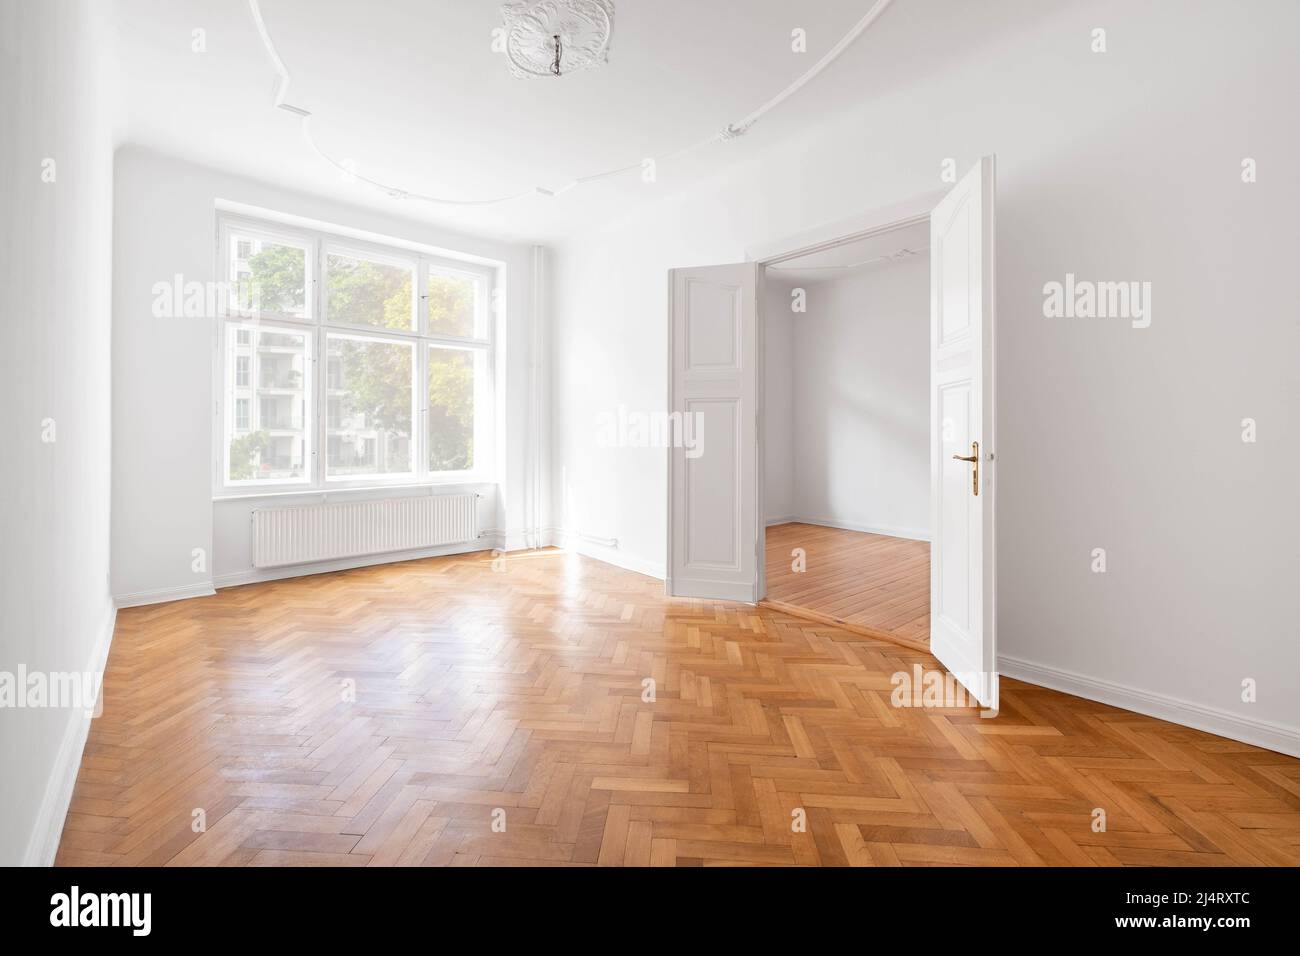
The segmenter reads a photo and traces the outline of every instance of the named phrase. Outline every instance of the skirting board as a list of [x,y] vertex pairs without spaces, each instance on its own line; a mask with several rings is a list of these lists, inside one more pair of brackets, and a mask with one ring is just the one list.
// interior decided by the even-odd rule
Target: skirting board
[[136,592],[115,596],[114,600],[117,608],[126,608],[215,595],[215,591],[211,579],[196,584],[149,591]]
[[930,542],[931,536],[927,530],[922,529],[888,526],[865,525],[831,518],[793,516],[795,517],[770,518],[764,523],[769,527],[780,524],[799,523],[899,538]]
[[1291,756],[1300,757],[1300,730],[1268,722],[1255,720],[1165,695],[999,655],[999,671],[1003,676],[1109,705]]
[[[68,720],[22,862],[23,866],[52,866],[55,860],[92,721],[80,710],[73,710]],[[106,623],[92,648],[86,671],[101,673],[105,670],[116,622],[116,608],[110,608]]]
[[700,581],[696,580],[676,585],[669,581],[665,582],[667,594],[671,597],[698,599],[708,601],[723,600],[752,605],[757,603],[753,586],[727,581]]
[[615,566],[660,580],[666,577],[666,569],[663,562],[656,562],[624,552],[616,546],[611,547],[595,543],[589,539],[572,532],[554,529],[549,536],[550,541],[556,546]]

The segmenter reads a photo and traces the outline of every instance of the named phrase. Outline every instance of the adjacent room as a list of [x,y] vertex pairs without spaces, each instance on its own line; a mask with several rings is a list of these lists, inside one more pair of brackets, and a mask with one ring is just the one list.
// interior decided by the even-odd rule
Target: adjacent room
[[1300,571],[1291,482],[1298,466],[1295,301],[1300,6],[1292,1],[1123,0],[475,0],[0,0],[4,311],[0,382],[8,425],[0,509],[0,865],[77,867],[1143,867],[1300,866],[1300,651],[1292,596]]
[[871,636],[885,635],[925,650],[929,644],[930,538],[929,362],[930,280],[928,223],[921,222],[767,265],[761,321],[765,337],[763,400],[765,411],[764,497],[767,606]]

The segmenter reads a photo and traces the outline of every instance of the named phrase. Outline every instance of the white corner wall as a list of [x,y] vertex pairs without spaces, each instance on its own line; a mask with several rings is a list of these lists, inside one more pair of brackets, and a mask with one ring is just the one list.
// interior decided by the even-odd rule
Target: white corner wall
[[[837,122],[779,144],[764,140],[762,124],[740,141],[714,146],[749,157],[742,165],[559,247],[555,301],[555,477],[569,491],[555,500],[561,521],[617,540],[623,563],[663,566],[666,488],[663,450],[598,448],[592,418],[604,408],[666,409],[666,271],[671,267],[741,260],[747,247],[935,190],[944,158],[967,170],[982,154],[998,154],[997,344],[998,626],[1002,671],[1300,754],[1300,652],[1292,596],[1300,571],[1294,481],[1300,470],[1300,404],[1295,367],[1300,341],[1292,280],[1300,249],[1292,215],[1300,205],[1300,180],[1292,173],[1300,132],[1285,111],[1284,91],[1300,88],[1293,38],[1300,32],[1300,5],[1273,0],[1242,9],[1207,0],[1064,5],[942,73],[868,97]],[[1044,318],[1043,286],[1069,273],[1095,280],[1152,282],[1153,315],[1146,330],[1120,320]],[[1108,29],[1109,53],[1091,54],[1087,39],[1099,23]],[[813,97],[837,75],[831,69],[798,96]],[[1242,183],[1244,157],[1258,161],[1258,182]],[[1095,548],[1107,549],[1107,573],[1091,571]],[[1242,442],[1244,418],[1258,422],[1258,441]],[[870,57],[870,33],[847,56]],[[1256,699],[1243,701],[1243,681],[1255,681]]]
[[[827,280],[794,284],[803,289],[805,312],[791,313],[790,284],[769,285],[765,318],[769,332],[776,326],[777,346],[766,353],[769,376],[775,371],[777,399],[788,389],[790,439],[786,449],[791,468],[788,510],[775,512],[769,502],[768,517],[785,514],[797,520],[854,530],[926,540],[929,536],[929,259],[917,258],[872,266]],[[769,464],[777,449],[768,447]],[[779,401],[771,415],[780,415]]]
[[[111,84],[106,58],[112,53],[102,4],[88,0],[44,0],[40,3],[4,1],[0,3],[0,264],[3,273],[3,315],[0,319],[0,398],[9,426],[3,457],[3,493],[0,498],[0,671],[6,674],[102,671],[112,633],[114,610],[109,591],[110,331],[112,175]],[[80,708],[4,708],[0,720],[0,865],[49,864],[54,858],[90,722]]]
[[798,516],[795,493],[795,445],[794,422],[795,409],[794,320],[790,305],[794,284],[777,278],[769,271],[764,283],[761,317],[764,342],[764,372],[762,413],[764,472],[764,516],[768,524],[786,522]]
[[[499,401],[495,483],[441,488],[447,492],[474,490],[483,494],[479,525],[487,534],[479,546],[516,549],[536,543],[548,521],[549,489],[536,490],[542,476],[530,423],[547,409],[532,353],[545,321],[544,299],[534,296],[533,279],[544,261],[531,246],[479,239],[241,178],[137,148],[125,148],[117,154],[113,334],[114,401],[113,508],[113,591],[122,606],[210,594],[214,587],[376,562],[368,559],[262,572],[252,569],[249,526],[251,508],[320,501],[320,493],[264,499],[213,500],[212,429],[216,426],[212,376],[212,318],[157,318],[152,311],[154,284],[180,274],[184,281],[212,282],[216,277],[215,229],[218,200],[501,261],[507,269],[504,333],[498,341],[505,351],[505,380]],[[418,488],[377,492],[331,492],[331,500],[421,493]],[[202,548],[208,559],[196,572],[192,550]]]

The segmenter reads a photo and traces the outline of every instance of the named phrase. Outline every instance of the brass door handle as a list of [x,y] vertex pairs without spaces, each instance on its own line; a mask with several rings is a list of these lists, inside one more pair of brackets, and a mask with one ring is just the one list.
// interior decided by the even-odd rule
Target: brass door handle
[[969,456],[953,455],[954,460],[962,461],[972,463],[974,466],[972,474],[972,488],[974,497],[979,495],[979,446],[978,442],[972,442],[972,454]]

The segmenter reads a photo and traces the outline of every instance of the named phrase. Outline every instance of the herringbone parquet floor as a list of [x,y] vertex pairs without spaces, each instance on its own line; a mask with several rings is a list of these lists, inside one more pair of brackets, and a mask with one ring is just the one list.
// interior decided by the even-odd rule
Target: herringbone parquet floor
[[[885,636],[925,651],[930,647],[930,545],[926,542],[794,522],[766,528],[766,605],[872,637]],[[798,571],[793,560],[796,548],[803,552]]]
[[935,663],[923,652],[743,605],[664,599],[659,581],[556,551],[493,559],[485,554],[426,560],[225,590],[215,597],[121,611],[105,685],[105,711],[93,725],[59,853],[60,864],[556,865],[1300,864],[1300,760],[1012,681],[1004,682],[1002,714],[982,720],[974,710],[893,707],[891,674]]

